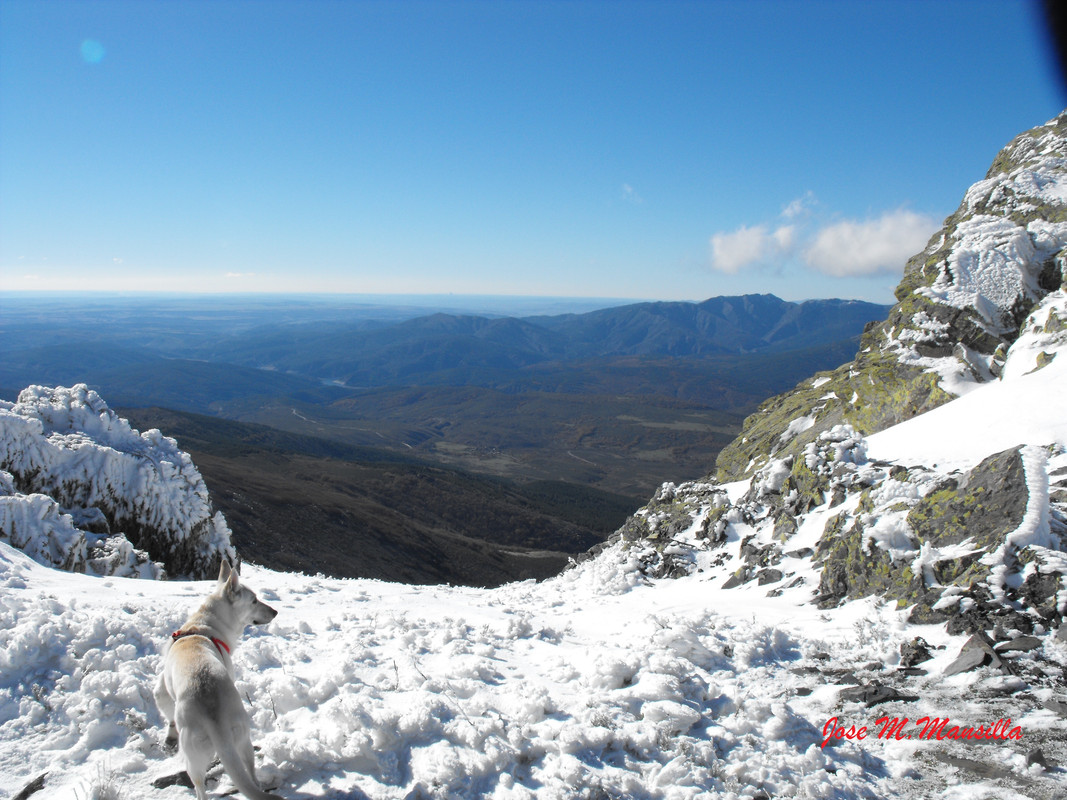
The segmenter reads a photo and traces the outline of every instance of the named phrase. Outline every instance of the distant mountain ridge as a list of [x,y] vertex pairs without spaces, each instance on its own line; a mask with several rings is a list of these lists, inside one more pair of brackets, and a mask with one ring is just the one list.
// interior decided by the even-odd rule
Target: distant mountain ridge
[[527,319],[566,336],[569,342],[584,342],[568,353],[572,357],[643,355],[699,356],[725,353],[776,352],[842,340],[859,334],[867,322],[880,319],[889,307],[855,300],[810,300],[799,303],[785,301],[772,294],[715,297],[699,303],[675,302],[649,302],[585,313]]
[[631,356],[693,358],[729,354],[781,352],[841,341],[860,335],[866,323],[883,318],[890,307],[856,300],[816,300],[793,303],[768,294],[715,298],[700,303],[674,302],[641,303],[578,314],[517,318],[497,318],[439,313],[371,329],[338,323],[309,326],[271,326],[243,332],[212,343],[197,354],[210,360],[284,371],[355,386],[393,384],[424,380],[454,369],[512,370],[551,362]]

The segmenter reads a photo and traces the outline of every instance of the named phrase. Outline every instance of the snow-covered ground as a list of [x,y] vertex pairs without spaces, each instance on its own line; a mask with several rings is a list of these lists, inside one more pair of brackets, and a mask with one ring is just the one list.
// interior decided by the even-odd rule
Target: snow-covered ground
[[[987,669],[946,678],[940,673],[957,655],[963,637],[949,637],[940,626],[908,626],[902,613],[870,598],[822,612],[808,602],[818,578],[809,561],[795,560],[802,581],[773,598],[757,583],[722,591],[722,574],[710,567],[679,579],[647,581],[627,554],[616,547],[550,581],[517,583],[493,590],[412,586],[287,574],[247,565],[242,578],[281,613],[268,628],[251,630],[235,653],[238,685],[253,718],[260,778],[284,797],[377,798],[460,797],[721,798],[1057,797],[1067,786],[1063,769],[1026,764],[1033,743],[1063,741],[1064,720],[1050,710],[1013,711],[1013,679]],[[42,798],[191,798],[181,785],[155,789],[152,782],[181,771],[180,761],[162,750],[163,727],[150,693],[168,637],[214,586],[209,582],[164,582],[70,574],[42,566],[5,544],[0,544],[0,794],[11,798],[34,779],[46,774]],[[840,698],[850,684],[896,669],[901,644],[919,635],[938,650],[910,686],[918,700],[869,707]],[[1009,716],[1023,740],[927,741],[918,737],[923,716],[950,717],[955,724],[991,726]],[[835,716],[843,728],[868,726],[867,738],[822,746],[828,721]],[[882,717],[908,718],[906,739],[878,738]],[[1042,657],[1067,665],[1067,642],[1047,637]],[[958,765],[967,761],[999,765],[986,777]]]
[[[261,779],[285,797],[388,798],[427,797],[942,797],[918,762],[950,742],[877,739],[876,719],[884,712],[837,700],[844,686],[828,683],[810,664],[895,664],[900,643],[918,634],[944,648],[929,667],[929,687],[915,685],[921,699],[901,712],[913,721],[926,714],[986,726],[1011,713],[961,697],[975,683],[1002,679],[978,673],[942,680],[937,675],[959,650],[938,627],[905,627],[901,615],[867,599],[824,613],[806,603],[811,590],[800,587],[772,600],[757,586],[722,593],[701,574],[648,584],[617,551],[546,582],[516,584],[493,590],[411,586],[286,574],[247,565],[243,578],[281,613],[266,630],[252,630],[235,653],[238,686],[253,716]],[[189,788],[154,789],[151,782],[181,770],[179,761],[161,750],[162,724],[150,694],[164,644],[213,584],[88,577],[46,569],[7,545],[0,545],[0,793],[9,797],[46,772],[45,798],[189,798]],[[995,760],[1039,786],[1063,781],[1062,772],[1025,767],[1027,739],[955,746],[956,752]],[[871,726],[868,739],[822,747],[824,725],[835,715],[846,724]],[[1029,736],[1064,723],[1048,711],[1013,720]],[[968,797],[1015,797],[983,779],[969,780]]]

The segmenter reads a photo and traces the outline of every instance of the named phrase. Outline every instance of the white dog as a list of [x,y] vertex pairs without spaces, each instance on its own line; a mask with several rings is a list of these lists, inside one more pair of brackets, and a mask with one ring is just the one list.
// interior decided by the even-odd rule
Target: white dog
[[234,682],[234,672],[230,654],[248,624],[268,624],[278,612],[260,601],[253,591],[240,584],[237,574],[223,561],[215,590],[179,630],[172,634],[172,643],[164,658],[163,669],[155,691],[156,704],[169,722],[167,742],[177,741],[198,800],[206,800],[205,779],[207,770],[216,752],[230,778],[242,793],[253,800],[280,800],[275,796],[260,789],[254,775],[254,759],[250,733],[250,720]]

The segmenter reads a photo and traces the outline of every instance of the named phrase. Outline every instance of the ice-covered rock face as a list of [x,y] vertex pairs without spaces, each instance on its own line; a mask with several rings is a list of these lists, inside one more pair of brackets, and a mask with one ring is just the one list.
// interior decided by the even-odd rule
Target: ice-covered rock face
[[956,214],[927,252],[941,257],[928,260],[923,269],[924,277],[935,276],[931,284],[915,291],[939,304],[977,312],[979,323],[993,336],[1013,339],[1018,329],[1020,308],[1031,306],[1062,281],[1062,266],[1056,259],[1067,240],[1067,116],[1062,116],[1017,138],[1002,151],[986,179],[971,186]]
[[890,326],[882,328],[880,347],[895,352],[901,362],[940,374],[944,390],[955,396],[998,375],[1002,353],[1019,335],[1021,324],[1036,304],[1063,284],[1063,251],[1067,240],[1067,113],[1019,136],[999,153],[986,178],[971,186],[961,204],[924,252],[910,260],[896,295],[900,302],[890,314]]
[[101,397],[82,384],[71,388],[31,386],[21,393],[16,403],[0,402],[0,535],[41,562],[69,570],[145,577],[176,576],[203,578],[216,574],[221,559],[235,560],[229,529],[221,514],[213,512],[205,483],[188,455],[157,429],[140,433],[109,409]]

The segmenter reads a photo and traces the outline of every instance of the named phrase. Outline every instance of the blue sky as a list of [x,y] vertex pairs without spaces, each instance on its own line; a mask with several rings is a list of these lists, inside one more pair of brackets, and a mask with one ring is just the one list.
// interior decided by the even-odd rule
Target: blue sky
[[716,295],[768,291],[788,299],[844,296],[889,303],[907,257],[918,250],[1011,137],[1058,114],[1065,103],[1035,4],[1001,0],[862,2],[368,2],[268,0],[193,2],[0,2],[0,282],[3,290],[432,293],[583,296],[697,300]]

